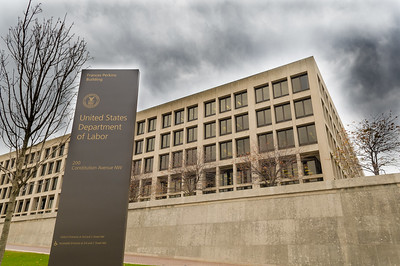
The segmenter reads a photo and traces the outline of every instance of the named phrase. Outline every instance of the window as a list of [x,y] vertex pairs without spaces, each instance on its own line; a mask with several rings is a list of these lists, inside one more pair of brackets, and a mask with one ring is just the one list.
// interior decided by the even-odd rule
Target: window
[[322,174],[322,171],[320,162],[318,158],[314,156],[310,157],[302,158],[303,171],[305,176],[307,176],[317,174]]
[[239,184],[243,184],[252,183],[251,172],[251,166],[246,164],[242,165],[239,165],[237,171],[237,183]]
[[135,142],[135,154],[141,154],[143,151],[143,140],[139,140]]
[[47,164],[43,164],[42,167],[41,172],[41,176],[45,175],[46,173]]
[[286,80],[274,83],[273,84],[273,88],[274,98],[277,98],[288,95],[289,94],[288,89],[288,84],[287,80]]
[[256,103],[258,103],[269,100],[270,99],[269,92],[269,86],[267,85],[262,87],[256,88],[255,87]]
[[134,162],[133,160],[133,175],[140,175],[141,173],[141,162],[143,161],[139,160],[135,160]]
[[164,155],[160,155],[160,165],[159,170],[164,170],[168,169],[169,165],[169,154],[162,154]]
[[[62,156],[64,153],[65,148],[65,144],[62,144],[60,147],[59,152],[59,156]],[[32,161],[32,158],[31,159]]]
[[307,74],[305,74],[294,78],[292,78],[292,82],[293,92],[294,93],[302,91],[307,90],[309,89],[309,85],[308,78]]
[[144,171],[145,173],[149,173],[153,171],[153,161],[154,161],[153,157],[149,157],[151,158],[146,158],[145,161],[145,167]]
[[56,160],[56,164],[55,173],[59,173],[61,170],[61,166],[62,160],[58,160],[57,162]]
[[225,159],[232,158],[232,141],[227,141],[229,142],[224,142],[220,143],[220,158],[221,160]]
[[258,135],[258,142],[259,152],[263,152],[272,151],[274,150],[273,135],[272,131],[271,133],[267,133]]
[[151,132],[156,130],[156,124],[157,120],[156,118],[152,118],[148,120],[148,132]]
[[291,120],[291,114],[290,107],[290,103],[289,103],[278,106],[275,106],[275,113],[276,121],[277,123],[285,121]]
[[26,200],[25,203],[24,212],[27,212],[29,210],[30,200],[31,199]]
[[52,174],[54,165],[54,162],[50,162],[49,165],[47,174]]
[[197,129],[197,125],[196,127],[188,128],[187,131],[187,143],[189,143],[197,141],[197,134],[198,136]]
[[294,147],[294,142],[293,129],[287,129],[285,130],[279,131],[277,132],[278,140],[278,145],[279,149]]
[[242,138],[244,139],[240,139],[236,140],[237,152],[237,156],[241,156],[245,155],[250,154],[250,142],[249,138]]
[[51,158],[55,158],[57,154],[57,148],[59,147],[55,146],[53,147],[52,148]]
[[205,136],[206,140],[207,138],[211,138],[216,136],[216,123],[214,122],[210,122],[212,123],[205,124]]
[[166,194],[168,190],[168,178],[166,177],[158,177],[157,179],[158,183],[157,188],[157,194]]
[[35,182],[31,182],[29,186],[28,194],[32,194],[33,193],[34,183]]
[[18,206],[16,213],[20,213],[22,211],[23,201],[20,201],[15,205]]
[[[28,164],[29,158],[29,154],[27,154],[26,156],[25,154],[24,164]],[[0,167],[3,163],[4,162],[0,162]]]
[[47,208],[50,209],[52,208],[54,201],[54,196],[50,196],[48,201]]
[[312,125],[310,125],[298,127],[298,131],[299,145],[304,145],[317,143],[317,139],[316,135],[315,126],[313,123]]
[[198,107],[196,106],[191,106],[193,107],[188,107],[188,121],[190,121],[197,120],[198,116]]
[[154,151],[155,141],[155,137],[149,137],[151,138],[147,138],[146,151],[147,152],[149,152]]
[[180,131],[175,131],[174,134],[174,146],[180,145],[183,144],[183,130],[178,130]]
[[216,112],[216,103],[214,99],[213,101],[212,101],[205,103],[205,114],[206,118],[208,116],[214,115]]
[[216,160],[216,146],[214,143],[213,145],[209,145],[204,147],[204,153],[205,159],[204,157],[205,162],[211,162]]
[[173,159],[172,164],[173,168],[177,168],[182,166],[183,156],[183,151],[177,151],[179,152],[175,152],[171,155],[173,156],[172,161]]
[[221,113],[226,112],[231,110],[231,96],[226,97],[222,98],[219,101],[220,114]]
[[147,197],[151,195],[152,180],[150,179],[145,179],[143,180],[142,181],[142,188],[141,195],[145,197]]
[[196,172],[190,172],[192,173],[187,173],[184,179],[185,193],[187,195],[196,195],[196,192],[195,192],[197,184],[197,177]]
[[42,197],[41,200],[40,206],[40,210],[41,210],[45,209],[46,203],[46,197]]
[[[48,148],[45,150],[45,154],[44,158],[47,159],[49,157],[50,153],[50,148]],[[13,166],[13,162],[11,165],[11,169]],[[12,159],[12,163],[13,161],[15,159]]]
[[54,177],[53,180],[52,184],[52,188],[50,189],[55,190],[56,190],[58,182],[58,177]]
[[137,135],[139,135],[144,134],[145,122],[146,121],[141,121],[137,123]]
[[184,110],[177,110],[179,111],[175,111],[175,125],[182,124],[184,121]]
[[298,176],[298,170],[297,165],[296,158],[289,158],[287,159],[282,159],[280,163],[280,165],[281,169],[280,169],[282,177],[285,178],[294,178]]
[[299,118],[311,115],[313,114],[311,99],[309,98],[307,99],[305,99],[294,102],[295,106],[296,119],[297,118]]
[[205,176],[206,182],[205,187],[208,188],[212,188],[216,187],[216,174],[215,170],[209,170],[205,171]]
[[186,165],[193,165],[197,164],[197,148],[193,148],[195,149],[190,149],[186,150]]
[[269,108],[261,110],[260,110],[256,112],[257,122],[257,126],[259,127],[268,125],[272,124],[271,111],[271,109]]
[[44,183],[44,192],[48,191],[50,187],[50,183],[51,179],[46,179]]
[[241,93],[235,94],[235,107],[236,109],[244,107],[248,105],[247,98],[247,91]]
[[249,127],[248,114],[242,114],[244,115],[236,116],[236,132],[244,131],[245,130],[249,129]]
[[221,137],[223,135],[231,134],[232,132],[232,120],[229,116],[229,118],[221,120],[220,121],[220,133]]
[[170,147],[170,133],[165,134],[161,135],[161,148],[164,149],[162,148],[166,148]]
[[220,175],[220,186],[226,186],[233,185],[233,169],[231,168],[229,169],[222,169]]
[[37,189],[36,193],[40,193],[42,190],[42,188],[43,180],[39,180],[37,184]]
[[172,193],[177,193],[181,191],[182,187],[182,180],[181,176],[176,176],[171,178],[170,191]]
[[163,117],[163,125],[162,123],[163,126],[161,127],[166,128],[171,126],[171,113],[167,113],[169,114],[165,114],[161,117]]
[[[37,153],[32,153],[30,159],[30,163],[33,163],[35,158],[35,154]],[[60,154],[60,156],[61,156],[61,155]]]

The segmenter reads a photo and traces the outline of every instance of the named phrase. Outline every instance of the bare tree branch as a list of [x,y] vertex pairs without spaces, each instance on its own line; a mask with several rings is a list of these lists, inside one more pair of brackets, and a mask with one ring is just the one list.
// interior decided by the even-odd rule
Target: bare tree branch
[[400,152],[400,127],[397,123],[398,116],[394,116],[391,111],[390,113],[384,113],[370,117],[369,119],[365,119],[357,123],[353,123],[353,128],[350,132],[352,140],[355,145],[357,154],[359,156],[362,168],[376,175],[378,175],[385,172],[385,167],[392,166],[397,166],[400,162],[399,156]]
[[289,180],[298,179],[299,176],[296,155],[298,152],[293,152],[292,150],[288,149],[279,150],[276,146],[273,150],[266,152],[260,152],[256,150],[248,154],[241,156],[240,160],[240,164],[238,164],[238,169],[242,171],[250,171],[253,177],[258,179],[261,184],[262,185],[267,187],[272,186],[276,186],[280,182],[286,179],[291,179]]
[[12,183],[12,189],[0,243],[0,264],[2,259],[7,238],[16,198],[21,188],[26,186],[28,181],[43,163],[37,155],[38,161],[32,164],[26,163],[26,157],[36,151],[41,152],[47,140],[62,129],[66,129],[69,122],[69,114],[71,110],[71,102],[75,96],[76,78],[82,66],[90,59],[86,42],[71,34],[71,26],[66,25],[66,18],[55,20],[51,19],[39,21],[37,17],[42,11],[40,5],[32,6],[30,0],[23,17],[19,18],[16,26],[10,28],[8,33],[3,39],[7,51],[0,51],[0,136],[4,144],[15,154],[15,170],[9,171],[3,167],[1,170],[7,172]]

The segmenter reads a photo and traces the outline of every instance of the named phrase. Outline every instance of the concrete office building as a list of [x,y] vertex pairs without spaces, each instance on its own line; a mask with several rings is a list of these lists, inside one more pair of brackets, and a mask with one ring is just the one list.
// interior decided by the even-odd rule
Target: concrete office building
[[[285,166],[279,173],[278,185],[284,185],[354,177],[363,175],[361,168],[357,165],[343,165],[352,160],[339,160],[337,153],[338,147],[345,158],[356,158],[344,133],[343,126],[313,57],[305,59],[170,102],[137,113],[137,124],[133,163],[133,175],[140,189],[137,193],[139,201],[185,196],[190,190],[188,186],[195,186],[196,194],[220,193],[238,190],[263,188],[263,180],[257,177],[249,166],[248,170],[240,165],[247,162],[244,158],[247,154],[257,154],[256,158],[269,158],[278,156],[295,157],[291,164]],[[198,183],[193,172],[193,178],[182,178],[182,173],[194,171],[201,167],[203,172]],[[246,163],[258,164],[254,159]],[[185,186],[185,182],[193,183]]]
[[[346,158],[356,158],[345,136],[342,124],[313,57],[292,63],[151,108],[138,112],[132,171],[133,185],[132,201],[162,200],[168,198],[184,197],[189,194],[223,193],[238,190],[262,189],[266,183],[252,171],[244,167],[246,156],[257,154],[261,159],[269,157],[277,161],[276,155],[287,158],[292,158],[290,165],[280,166],[277,182],[278,186],[354,177],[363,175],[361,168],[357,165],[351,165]],[[68,143],[60,149],[57,144],[68,135],[48,142],[40,155],[35,149],[25,160],[29,163],[34,163],[37,158],[48,158],[17,199],[15,216],[32,215],[57,211],[65,161],[68,151]],[[0,216],[4,217],[11,187],[4,172],[0,172]],[[0,156],[0,163],[11,171],[14,166],[13,153]],[[189,171],[199,171],[199,180],[181,178]],[[339,148],[344,159],[339,159],[336,152]],[[187,192],[187,187],[193,187],[191,193]],[[252,165],[259,161],[251,161]]]

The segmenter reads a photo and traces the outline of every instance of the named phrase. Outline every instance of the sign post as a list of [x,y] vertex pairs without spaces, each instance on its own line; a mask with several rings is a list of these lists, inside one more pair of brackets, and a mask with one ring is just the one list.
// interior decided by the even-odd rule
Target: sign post
[[80,86],[64,175],[61,196],[50,255],[49,265],[59,266],[68,265],[92,265],[105,266],[122,265],[124,252],[130,179],[138,92],[139,70],[82,70]]

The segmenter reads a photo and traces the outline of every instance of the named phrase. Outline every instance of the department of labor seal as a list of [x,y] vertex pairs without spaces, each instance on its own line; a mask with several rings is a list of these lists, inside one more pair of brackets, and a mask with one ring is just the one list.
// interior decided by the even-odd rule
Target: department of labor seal
[[83,105],[87,108],[91,109],[96,107],[100,103],[100,99],[98,95],[93,93],[86,95],[83,99]]

